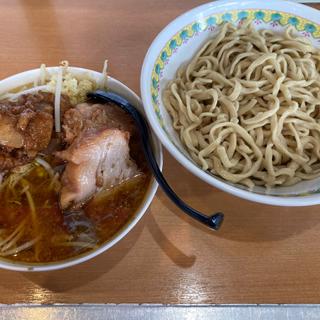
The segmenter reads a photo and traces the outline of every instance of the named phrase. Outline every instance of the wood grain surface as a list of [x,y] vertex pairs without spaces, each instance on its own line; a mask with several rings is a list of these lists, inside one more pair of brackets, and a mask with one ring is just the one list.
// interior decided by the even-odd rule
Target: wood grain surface
[[[291,208],[275,207],[252,203],[239,199],[208,186],[181,167],[168,153],[164,152],[164,173],[178,193],[193,206],[205,212],[220,210],[226,213],[225,223],[219,232],[211,232],[187,218],[173,206],[160,190],[143,219],[127,237],[109,251],[86,263],[60,271],[34,274],[0,271],[0,303],[207,303],[320,303],[320,207]],[[185,11],[205,2],[204,0],[67,0],[19,0],[0,0],[0,7],[0,78],[44,64],[54,65],[64,58],[74,65],[100,70],[104,59],[109,58],[110,73],[138,93],[140,72],[144,56],[152,40],[167,23]]]

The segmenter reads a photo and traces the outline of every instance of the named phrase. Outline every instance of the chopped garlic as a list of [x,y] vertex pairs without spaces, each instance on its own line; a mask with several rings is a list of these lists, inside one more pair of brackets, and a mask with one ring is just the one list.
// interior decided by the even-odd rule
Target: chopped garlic
[[[80,103],[85,101],[87,93],[96,89],[96,85],[95,81],[87,79],[79,79],[70,73],[66,72],[63,76],[62,81],[62,88],[61,93],[67,95],[69,98],[71,103],[74,104]],[[51,92],[55,92],[57,81],[57,76],[58,75],[54,74],[48,83],[48,90]]]

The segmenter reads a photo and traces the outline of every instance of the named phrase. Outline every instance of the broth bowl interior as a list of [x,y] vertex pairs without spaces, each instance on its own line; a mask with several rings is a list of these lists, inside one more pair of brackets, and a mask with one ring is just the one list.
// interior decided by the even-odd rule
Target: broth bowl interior
[[193,161],[181,141],[178,134],[173,127],[171,118],[164,105],[162,98],[163,91],[170,80],[174,79],[177,71],[181,66],[187,64],[208,39],[218,34],[220,25],[225,22],[229,22],[240,27],[245,19],[250,21],[256,29],[270,29],[276,32],[280,32],[290,25],[294,27],[294,32],[309,39],[315,47],[320,47],[320,25],[315,22],[320,20],[320,12],[316,10],[306,6],[286,1],[273,0],[263,3],[259,0],[239,1],[226,1],[222,0],[203,5],[192,10],[179,17],[168,25],[157,37],[150,46],[144,61],[141,77],[141,94],[148,118],[155,132],[163,144],[176,159],[189,170],[206,182],[225,191],[249,200],[270,204],[295,206],[316,204],[320,203],[320,178],[301,182],[289,187],[279,187],[268,189],[258,186],[251,190],[244,186],[229,182],[207,171],[203,171],[200,166]]
[[[29,263],[14,261],[10,261],[10,259],[0,259],[0,268],[2,268],[19,271],[46,271],[60,269],[72,266],[88,260],[107,250],[123,238],[136,224],[141,218],[150,204],[154,196],[157,189],[157,182],[152,178],[144,199],[140,205],[133,218],[131,218],[127,224],[109,240],[101,245],[96,249],[75,257],[65,260],[49,263]],[[40,76],[40,69],[33,69],[35,70],[26,71],[7,78],[0,81],[0,95],[16,88],[26,86],[33,83],[36,78]],[[108,89],[124,97],[143,113],[144,113],[141,101],[135,93],[119,81],[111,77],[108,77]],[[102,78],[102,74],[95,71],[76,67],[68,67],[68,71],[78,77],[87,76],[99,83]],[[152,134],[151,136],[153,149],[159,166],[162,168],[162,151],[161,146],[156,137]],[[47,70],[50,75],[57,73],[58,67],[48,67]]]

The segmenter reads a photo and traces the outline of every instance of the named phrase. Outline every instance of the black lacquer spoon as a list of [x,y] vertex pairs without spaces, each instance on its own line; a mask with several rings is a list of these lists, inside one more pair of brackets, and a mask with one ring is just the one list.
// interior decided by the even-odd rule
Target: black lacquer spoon
[[158,183],[169,198],[183,211],[191,217],[212,229],[217,230],[219,229],[223,221],[224,217],[223,213],[216,213],[210,216],[205,215],[189,206],[181,199],[175,193],[168,184],[163,175],[156,161],[151,145],[149,135],[150,130],[146,121],[139,111],[124,98],[112,92],[108,92],[100,90],[88,94],[88,98],[104,102],[112,102],[120,107],[131,115],[135,121],[140,133],[144,152],[148,163]]

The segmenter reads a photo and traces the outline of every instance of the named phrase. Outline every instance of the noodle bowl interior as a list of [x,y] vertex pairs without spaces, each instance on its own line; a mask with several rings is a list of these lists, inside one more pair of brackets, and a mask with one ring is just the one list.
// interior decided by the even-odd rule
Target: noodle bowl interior
[[177,71],[176,77],[169,83],[163,92],[163,102],[172,119],[174,129],[178,132],[180,139],[194,161],[204,169],[230,182],[237,183],[252,189],[256,186],[262,186],[268,188],[279,186],[290,186],[304,180],[310,180],[320,176],[320,126],[319,122],[320,90],[319,72],[320,68],[320,51],[313,46],[308,39],[296,36],[290,27],[280,34],[269,30],[256,30],[249,24],[244,24],[238,28],[230,24],[223,24],[215,37],[206,42],[191,60]]
[[0,221],[0,257],[21,262],[36,263],[43,263],[59,261],[82,255],[98,247],[115,236],[134,216],[145,196],[150,182],[150,174],[141,148],[139,134],[131,117],[118,107],[111,103],[102,105],[86,101],[86,92],[105,87],[104,81],[97,83],[87,76],[77,77],[69,73],[67,65],[62,65],[57,74],[50,75],[46,72],[46,68],[42,65],[39,79],[35,79],[40,90],[24,94],[19,93],[23,88],[7,93],[0,98],[0,170],[1,174],[0,195],[1,210]]

